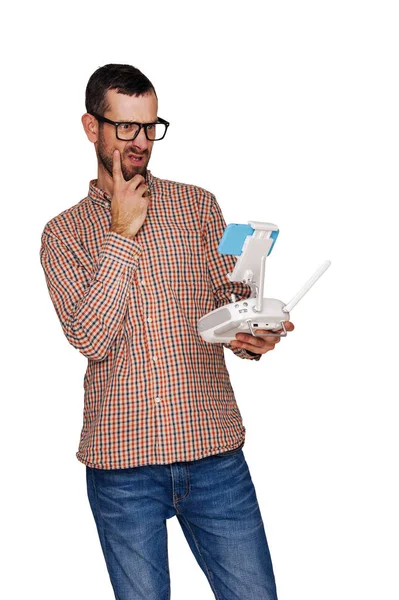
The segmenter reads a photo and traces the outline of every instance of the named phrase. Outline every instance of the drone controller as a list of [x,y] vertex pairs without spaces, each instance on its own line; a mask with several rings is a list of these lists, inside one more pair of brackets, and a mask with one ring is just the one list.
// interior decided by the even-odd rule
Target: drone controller
[[[266,259],[275,244],[279,231],[275,224],[253,221],[249,221],[248,225],[242,224],[230,224],[226,228],[218,248],[219,253],[239,256],[233,272],[228,274],[229,281],[241,281],[250,285],[252,291],[249,298],[237,302],[232,293],[231,303],[209,312],[198,321],[198,332],[205,341],[212,343],[228,343],[236,338],[238,332],[250,333],[256,337],[285,337],[287,333],[284,323],[290,319],[290,311],[294,307],[316,282],[331,264],[329,260],[325,261],[292,299],[288,304],[276,299],[268,298],[263,298]],[[259,329],[267,330],[271,333],[255,333]]]

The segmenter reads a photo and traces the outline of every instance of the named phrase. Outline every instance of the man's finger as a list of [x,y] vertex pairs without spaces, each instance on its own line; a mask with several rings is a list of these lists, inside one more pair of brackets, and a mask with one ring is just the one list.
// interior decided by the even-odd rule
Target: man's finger
[[[280,340],[280,338],[275,336],[277,332],[273,332],[269,330],[263,329],[257,329],[254,334],[258,334],[262,337],[258,337],[259,340],[265,340],[269,343],[273,344]],[[251,341],[252,343],[254,336],[256,339],[256,336],[251,335],[251,337],[246,341]]]
[[118,150],[114,150],[113,155],[113,178],[115,179],[119,179],[122,177],[121,166],[121,161],[120,154]]
[[[293,323],[289,321],[285,321],[284,324],[285,329],[288,331],[293,331],[295,328]],[[276,333],[280,333],[284,330],[281,328],[275,331]]]
[[293,323],[289,321],[286,321],[284,324],[285,327],[287,331],[293,331],[295,328]]
[[129,188],[134,189],[132,190],[137,190],[143,185],[147,186],[146,181],[143,175],[139,174],[135,174],[128,182]]

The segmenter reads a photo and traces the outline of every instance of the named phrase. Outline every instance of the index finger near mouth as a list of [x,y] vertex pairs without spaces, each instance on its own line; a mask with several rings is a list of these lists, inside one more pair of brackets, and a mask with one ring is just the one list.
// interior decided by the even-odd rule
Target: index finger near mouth
[[114,150],[113,155],[113,176],[120,177],[121,173],[121,167],[120,154],[118,150]]

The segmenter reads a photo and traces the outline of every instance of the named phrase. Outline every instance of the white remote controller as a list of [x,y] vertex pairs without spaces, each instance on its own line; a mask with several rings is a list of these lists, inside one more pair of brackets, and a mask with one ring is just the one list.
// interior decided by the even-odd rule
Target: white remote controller
[[[219,246],[219,252],[227,254],[235,254],[239,256],[232,274],[228,274],[230,281],[242,281],[249,284],[255,292],[251,297],[237,302],[233,295],[231,303],[213,310],[198,320],[198,334],[208,343],[228,343],[236,338],[238,332],[250,333],[256,337],[283,337],[288,334],[283,323],[290,320],[290,311],[302,298],[316,282],[331,264],[330,260],[325,261],[292,299],[288,304],[274,298],[263,298],[264,279],[266,258],[270,252],[277,238],[279,230],[275,224],[254,221],[250,221],[248,225],[230,225],[226,228],[225,233]],[[255,333],[259,329],[267,330],[271,333]],[[256,280],[260,280],[257,286]]]
[[[279,337],[284,337],[288,334],[283,323],[290,320],[290,312],[293,308],[331,264],[331,261],[326,261],[288,304],[274,298],[263,298],[261,311],[257,310],[258,299],[253,297],[238,302],[234,302],[210,312],[198,321],[198,332],[205,341],[212,343],[227,343],[233,340],[238,332],[249,333],[258,337],[274,336]],[[254,333],[258,329],[270,330],[270,333]],[[272,332],[282,329],[281,334]]]

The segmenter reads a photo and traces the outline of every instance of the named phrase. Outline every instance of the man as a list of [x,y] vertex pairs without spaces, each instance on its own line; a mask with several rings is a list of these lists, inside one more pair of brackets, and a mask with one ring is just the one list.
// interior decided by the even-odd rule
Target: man
[[[84,381],[85,394],[83,424],[77,457],[86,467],[88,495],[113,589],[117,600],[165,600],[170,598],[166,519],[176,515],[189,544],[218,600],[275,600],[277,596],[271,559],[255,491],[242,449],[246,434],[225,364],[223,345],[242,359],[257,360],[273,348],[280,338],[240,334],[229,344],[208,344],[196,333],[198,319],[215,308],[230,302],[231,293],[239,300],[250,296],[250,285],[228,281],[227,273],[233,271],[235,257],[218,254],[217,247],[226,225],[215,197],[210,192],[195,186],[157,178],[147,169],[154,142],[164,138],[169,123],[158,116],[158,100],[154,87],[145,75],[132,66],[108,64],[93,73],[86,88],[86,111],[81,120],[88,139],[94,144],[98,161],[98,178],[90,182],[88,196],[47,223],[42,234],[41,259],[50,295],[68,341],[89,359]],[[294,324],[287,322],[286,329],[292,332]]]

